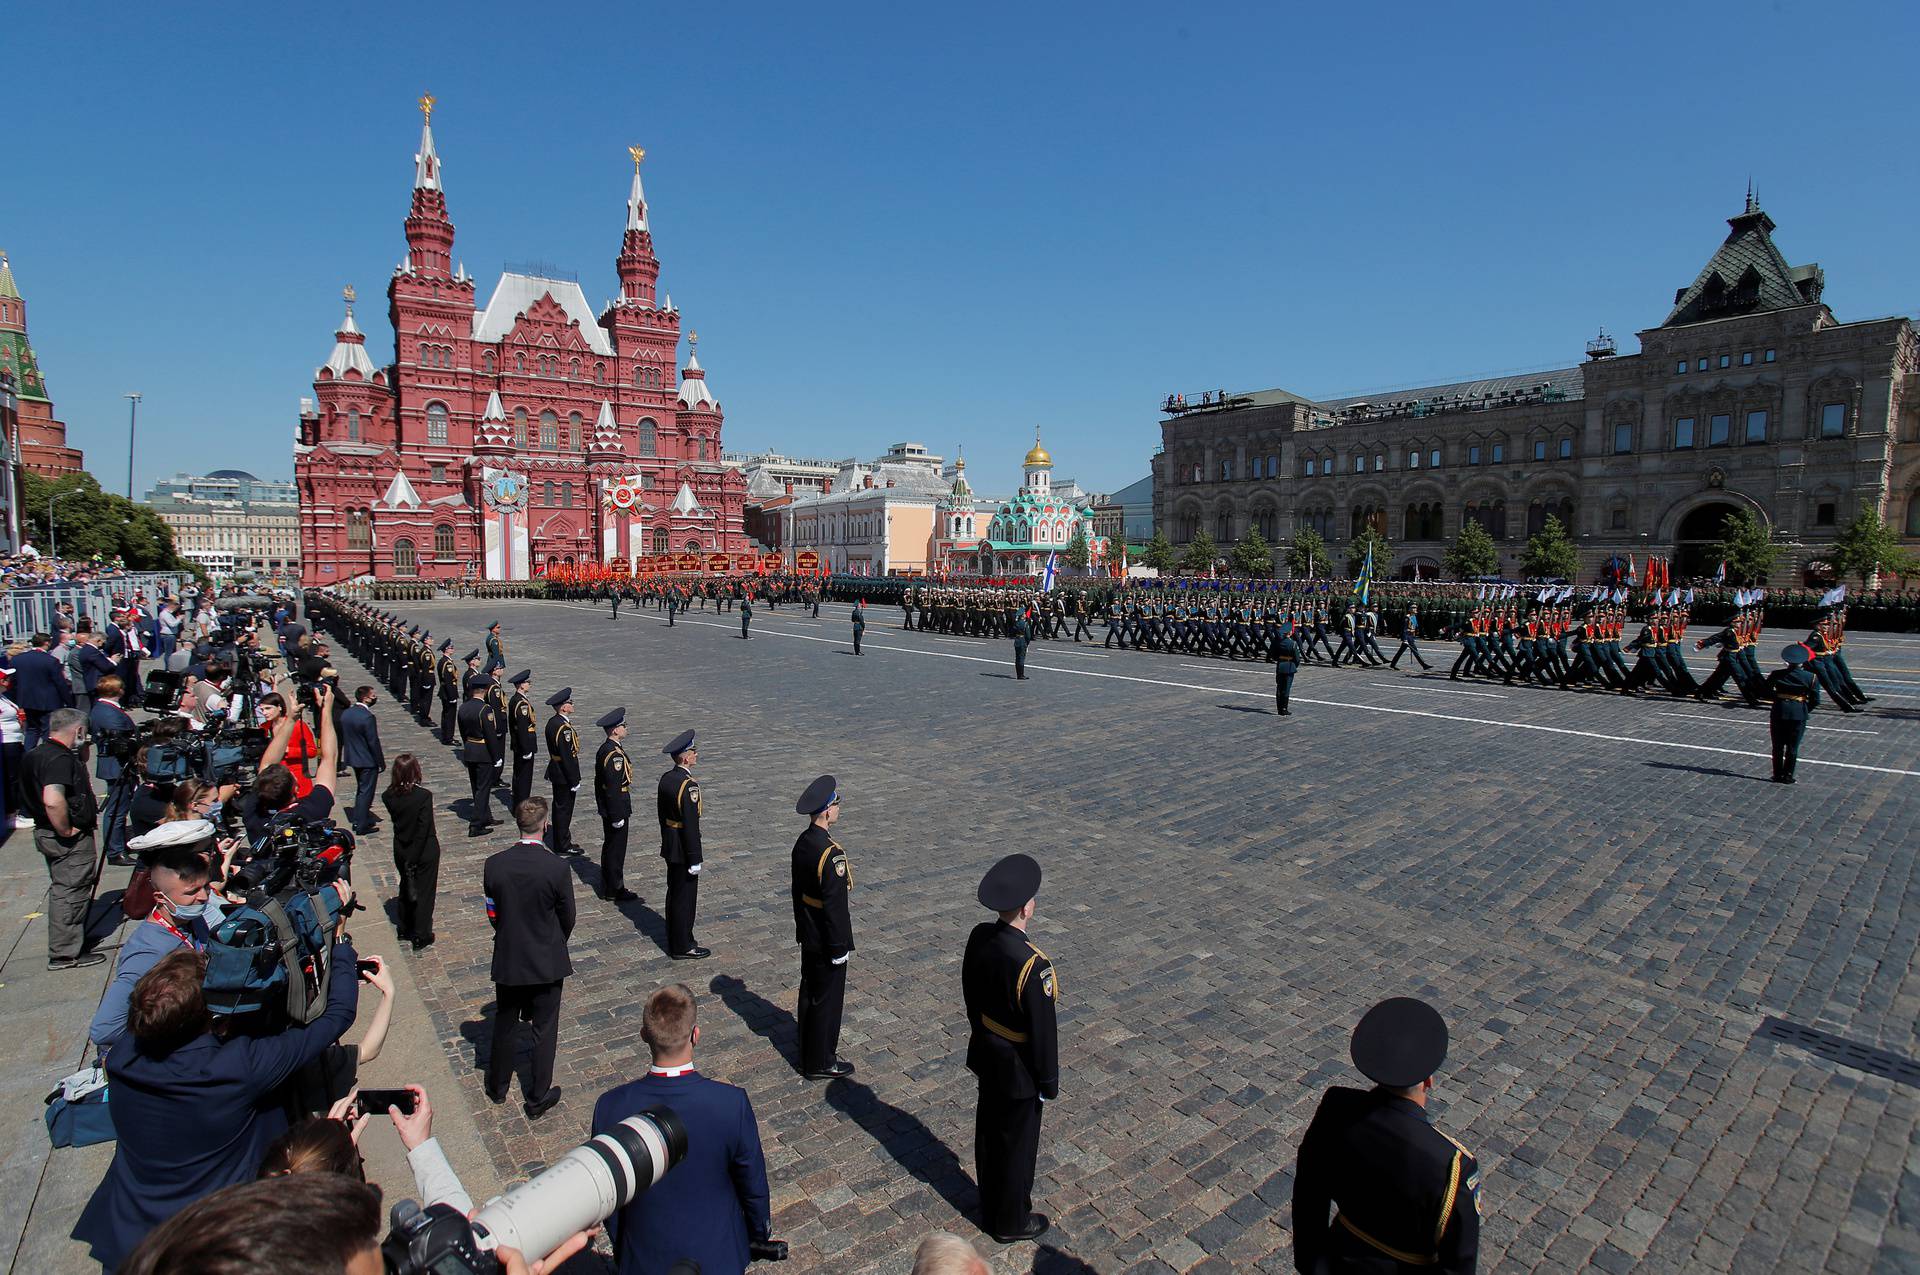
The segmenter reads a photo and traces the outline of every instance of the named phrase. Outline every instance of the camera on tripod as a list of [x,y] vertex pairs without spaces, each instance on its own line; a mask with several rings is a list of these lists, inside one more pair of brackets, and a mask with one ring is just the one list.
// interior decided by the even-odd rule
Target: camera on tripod
[[349,878],[355,839],[352,832],[329,821],[305,821],[292,811],[276,814],[242,857],[236,860],[228,879],[229,890],[277,895],[291,888],[310,891],[339,880]]

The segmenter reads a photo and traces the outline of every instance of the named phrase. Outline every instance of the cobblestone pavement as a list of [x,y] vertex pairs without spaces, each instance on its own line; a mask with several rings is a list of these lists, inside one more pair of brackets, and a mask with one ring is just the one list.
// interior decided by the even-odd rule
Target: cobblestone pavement
[[[1864,634],[1847,649],[1879,703],[1857,717],[1818,712],[1796,787],[1768,784],[1764,719],[1746,709],[1492,686],[1369,670],[1303,670],[1289,720],[1274,718],[1265,667],[1039,643],[1026,687],[1011,679],[1007,645],[899,632],[897,608],[875,608],[864,657],[852,657],[844,609],[757,611],[752,642],[739,641],[737,616],[697,612],[670,630],[660,615],[569,604],[440,602],[404,608],[464,650],[496,616],[540,697],[571,684],[589,752],[600,712],[626,704],[636,760],[685,727],[699,728],[708,853],[696,934],[716,952],[705,964],[671,964],[661,951],[664,878],[642,799],[628,872],[646,902],[621,909],[592,899],[593,857],[579,864],[581,913],[563,1016],[557,1112],[536,1125],[480,1097],[490,943],[478,895],[479,862],[504,842],[463,839],[464,773],[383,698],[386,750],[421,749],[443,812],[442,940],[420,960],[421,990],[503,1175],[532,1171],[582,1137],[597,1093],[645,1069],[637,1005],[653,985],[688,977],[702,996],[702,1070],[750,1090],[770,1158],[777,1234],[793,1243],[792,1271],[905,1272],[918,1237],[941,1226],[975,1237],[1000,1271],[1290,1271],[1289,1201],[1296,1140],[1325,1085],[1354,1082],[1345,1038],[1365,1006],[1394,993],[1432,998],[1453,1026],[1435,1120],[1481,1156],[1485,1271],[1920,1271],[1920,1091],[1754,1037],[1771,1014],[1907,1055],[1920,1046],[1920,897],[1912,894],[1920,769],[1920,641]],[[1042,1243],[997,1248],[972,1226],[971,1076],[966,1072],[957,967],[981,871],[1014,849],[1037,854],[1048,873],[1032,933],[1062,969],[1063,1100],[1047,1108],[1036,1198],[1056,1223]],[[855,936],[843,1054],[860,1067],[855,1080],[822,1087],[793,1074],[796,954],[785,882],[797,791],[818,772],[836,773],[846,802],[838,834],[856,864]],[[575,835],[594,849],[599,828],[585,787]]]

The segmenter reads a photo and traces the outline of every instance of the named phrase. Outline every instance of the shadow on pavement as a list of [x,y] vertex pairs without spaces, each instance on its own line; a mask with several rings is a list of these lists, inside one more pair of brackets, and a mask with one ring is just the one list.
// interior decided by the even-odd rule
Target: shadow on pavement
[[1274,715],[1272,711],[1264,708],[1237,704],[1223,704],[1214,706],[1218,709],[1265,716]]
[[1716,776],[1764,782],[1769,782],[1768,776],[1750,773],[1736,772],[1722,768],[1687,765],[1682,764],[1650,761],[1642,764],[1650,768],[1675,771],[1681,771],[1711,776]]
[[[881,1149],[903,1169],[940,1195],[957,1213],[972,1218],[978,1202],[978,1190],[955,1153],[917,1117],[880,1099],[869,1086],[852,1080],[835,1080],[826,1087],[826,1103],[856,1123],[878,1143]],[[1088,1268],[1076,1266],[1056,1268],[1063,1271]]]
[[[661,914],[645,904],[644,898],[630,902],[615,904],[617,910],[632,924],[636,931],[648,938],[663,954],[667,954],[665,921]],[[568,866],[575,875],[594,895],[594,903],[603,902],[599,898],[602,881],[598,863],[585,854],[577,856],[567,856]]]
[[1099,1275],[1097,1269],[1083,1260],[1063,1252],[1050,1244],[1042,1244],[1036,1252],[1030,1275]]
[[730,975],[714,977],[709,986],[750,1030],[768,1041],[792,1069],[798,1073],[800,1062],[797,1034],[797,1022],[792,1013],[750,990],[742,979]]

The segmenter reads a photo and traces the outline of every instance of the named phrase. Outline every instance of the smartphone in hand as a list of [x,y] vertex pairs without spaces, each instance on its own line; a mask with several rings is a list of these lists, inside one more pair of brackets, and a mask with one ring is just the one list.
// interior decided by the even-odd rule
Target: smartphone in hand
[[356,961],[356,968],[363,981],[366,977],[378,971],[379,963],[372,959],[363,958]]
[[386,1115],[390,1107],[399,1109],[402,1114],[411,1115],[415,1109],[415,1095],[411,1089],[362,1089],[357,1093],[356,1110],[358,1114],[379,1116]]

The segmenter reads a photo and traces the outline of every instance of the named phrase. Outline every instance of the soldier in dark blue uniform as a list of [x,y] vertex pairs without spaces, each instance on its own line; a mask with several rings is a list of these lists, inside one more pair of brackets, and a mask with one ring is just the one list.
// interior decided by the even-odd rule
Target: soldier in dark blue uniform
[[595,797],[603,828],[599,897],[616,903],[639,902],[641,897],[625,886],[624,871],[631,814],[631,763],[621,743],[626,734],[625,710],[622,706],[605,714],[595,723],[608,733],[595,758]]
[[1022,612],[1012,623],[1011,632],[1014,653],[1015,675],[1018,680],[1026,680],[1026,654],[1031,632],[1026,612]]
[[538,749],[539,729],[530,693],[531,672],[523,669],[508,680],[516,688],[508,701],[507,721],[512,762],[511,809],[530,796],[535,761]]
[[688,730],[669,742],[662,750],[675,764],[661,776],[657,789],[657,808],[661,834],[661,854],[668,868],[665,914],[668,954],[675,960],[700,960],[712,955],[710,950],[695,943],[693,932],[703,855],[700,825],[701,810],[699,785],[690,772],[697,759],[695,732]]
[[1793,784],[1799,745],[1804,735],[1809,714],[1820,703],[1820,683],[1807,669],[1810,653],[1805,644],[1797,643],[1784,648],[1781,657],[1787,666],[1770,674],[1767,683],[1773,697],[1769,721],[1773,758],[1772,782]]
[[743,593],[740,600],[741,638],[750,640],[750,634],[749,629],[752,616],[752,599],[750,594]]
[[1274,648],[1274,661],[1276,669],[1276,699],[1277,715],[1284,716],[1291,715],[1290,704],[1290,692],[1299,664],[1298,649],[1290,636],[1284,635],[1276,641]]
[[853,654],[862,655],[861,645],[866,623],[864,599],[857,599],[852,611],[851,617],[853,638]]
[[975,1130],[976,1165],[984,1230],[1003,1244],[1033,1239],[1048,1230],[1048,1218],[1032,1211],[1032,1192],[1043,1104],[1060,1096],[1056,1017],[1057,975],[1049,960],[1026,936],[1043,872],[1032,857],[1016,854],[1000,860],[986,875],[978,890],[979,903],[998,914],[998,920],[977,925],[969,936],[963,960],[962,981],[970,1030],[967,1065],[980,1081]]
[[834,776],[821,776],[808,786],[796,803],[796,811],[810,820],[796,842],[792,853],[792,893],[797,940],[801,948],[801,971],[796,1011],[802,1071],[807,1078],[832,1080],[853,1075],[853,1065],[838,1058],[837,1048],[844,1005],[847,964],[854,947],[850,921],[849,896],[854,877],[845,852],[830,833],[839,813],[839,794]]
[[[1350,1051],[1356,1067],[1377,1085],[1370,1092],[1338,1085],[1325,1094],[1302,1140],[1296,1164],[1293,1194],[1294,1261],[1301,1275],[1370,1275],[1421,1270],[1467,1275],[1476,1270],[1479,1239],[1478,1164],[1464,1147],[1430,1125],[1425,1108],[1447,1048],[1447,1027],[1437,1011],[1422,1002],[1404,997],[1385,1000],[1368,1011],[1354,1031]],[[1338,1209],[1329,1223],[1329,1205]]]
[[1416,605],[1410,603],[1403,619],[1401,640],[1398,649],[1387,665],[1391,668],[1396,668],[1399,659],[1410,652],[1425,672],[1432,668],[1424,659],[1418,645],[1420,635],[1419,628],[1419,619]]
[[442,744],[449,746],[453,743],[460,692],[461,671],[451,656],[452,640],[447,638],[440,646],[436,669],[439,699],[441,707],[439,735]]
[[546,725],[544,734],[549,759],[545,774],[552,786],[551,823],[551,847],[557,854],[580,855],[584,851],[571,837],[571,821],[581,778],[577,732],[571,725],[572,705],[571,688],[563,688],[547,698],[546,703],[556,711]]
[[491,787],[498,768],[504,758],[504,734],[498,717],[484,696],[492,682],[483,676],[475,675],[467,681],[468,699],[461,706],[457,715],[462,744],[462,762],[467,766],[471,789],[471,803],[468,837],[481,835],[496,823],[491,814]]

